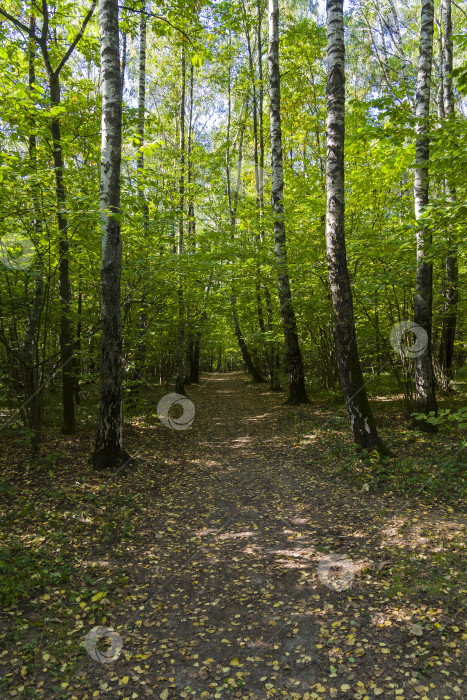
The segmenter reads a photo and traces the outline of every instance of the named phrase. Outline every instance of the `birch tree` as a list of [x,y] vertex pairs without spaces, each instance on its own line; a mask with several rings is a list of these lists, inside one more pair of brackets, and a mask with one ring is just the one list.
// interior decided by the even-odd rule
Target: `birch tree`
[[269,51],[268,55],[269,75],[270,122],[272,167],[272,205],[274,220],[275,254],[277,267],[278,289],[285,344],[286,368],[289,380],[289,395],[287,403],[291,404],[308,403],[309,401],[306,391],[303,363],[298,338],[296,319],[293,304],[288,270],[283,192],[283,164],[280,101],[279,40],[279,0],[269,0]]
[[[448,252],[445,263],[446,284],[444,314],[440,351],[440,361],[441,367],[449,379],[453,379],[454,343],[456,334],[457,318],[457,310],[459,294],[458,271],[456,248],[452,240],[452,234],[448,233]],[[451,73],[453,68],[452,21],[452,13],[451,0],[442,0],[441,12],[442,16],[443,44],[443,54],[441,58],[443,79],[442,84],[443,93],[440,102],[443,106],[443,117],[450,121],[454,115],[454,98]],[[447,202],[453,205],[456,201],[456,190],[454,185],[446,180]]]
[[[184,249],[184,217],[185,195],[185,105],[186,83],[186,62],[184,37],[181,37],[181,85],[180,108],[179,143],[180,163],[179,186],[179,212],[177,246],[176,252],[180,262]],[[177,290],[178,302],[178,328],[175,361],[176,378],[175,387],[176,393],[185,394],[185,309],[182,282],[179,277]]]
[[[415,372],[416,407],[418,412],[427,414],[431,411],[436,411],[437,407],[432,359],[432,288],[433,266],[428,257],[431,244],[431,234],[423,218],[423,212],[429,201],[429,193],[428,164],[430,152],[429,125],[430,94],[433,54],[434,0],[422,0],[421,9],[421,29],[415,105],[416,127],[415,126],[416,146],[414,186],[414,201],[415,215],[418,225],[416,241],[417,268],[414,307],[414,322],[427,333],[427,342],[425,351],[414,360]],[[416,421],[417,427],[427,432],[436,432],[437,426],[423,421]]]
[[94,468],[98,470],[122,465],[129,457],[122,447],[122,368],[121,364],[122,338],[120,295],[120,284],[122,260],[122,246],[120,226],[120,189],[122,101],[119,47],[118,0],[99,0],[99,25],[102,80],[102,124],[100,194],[100,218],[102,241],[102,252],[100,286],[101,320],[102,331],[99,417],[94,454],[92,460]]
[[0,7],[0,13],[21,31],[27,34],[40,48],[48,80],[50,99],[53,108],[50,123],[51,142],[55,176],[56,211],[59,239],[59,292],[61,308],[59,343],[62,375],[63,434],[73,434],[76,427],[74,404],[73,349],[72,331],[70,319],[71,295],[69,268],[69,255],[68,222],[66,217],[67,197],[64,179],[64,159],[60,120],[57,109],[61,102],[61,87],[60,78],[62,70],[69,60],[82,37],[95,9],[97,0],[93,1],[83,20],[79,30],[54,69],[52,58],[53,51],[49,44],[50,28],[49,6],[45,0],[41,3],[42,23],[40,32],[36,33],[36,23],[28,26]]
[[[233,196],[232,193],[231,171],[230,166],[231,144],[232,100],[232,87],[231,83],[232,71],[231,59],[229,55],[228,78],[227,82],[228,92],[228,106],[226,136],[226,191],[228,204],[230,224],[230,237],[233,242],[236,237],[238,197],[240,188],[243,151],[243,142],[245,123],[240,116],[240,125],[238,137],[237,182]],[[242,357],[243,362],[253,381],[261,383],[265,381],[253,359],[240,325],[237,302],[237,294],[233,277],[230,286],[230,301],[234,332]],[[218,364],[218,372],[220,367]]]
[[[262,13],[260,0],[257,1],[257,27],[256,31],[258,76],[256,75],[255,64],[245,5],[242,1],[244,21],[244,28],[247,41],[251,84],[254,150],[254,161],[257,219],[258,233],[254,236],[259,252],[264,241],[264,145],[263,122],[263,111],[264,93],[262,67],[262,38],[261,33]],[[270,340],[273,329],[273,322],[271,301],[268,287],[263,280],[263,267],[259,263],[256,272],[256,303],[259,327],[264,340],[265,352],[265,357],[270,383],[271,390],[276,391],[281,390],[276,363],[275,351]],[[267,328],[264,320],[262,296],[263,291],[266,304]]]
[[[42,427],[43,405],[43,388],[41,384],[41,370],[37,352],[38,346],[40,325],[43,308],[43,299],[44,283],[42,267],[39,263],[35,272],[35,280],[33,302],[23,340],[22,351],[24,371],[25,407],[28,419],[28,425],[32,432],[31,441],[33,452],[37,452],[39,448]],[[34,229],[36,240],[41,241],[43,231],[40,204],[40,194],[36,182],[34,182],[32,196],[34,212]],[[36,82],[35,65],[36,45],[30,36],[28,46],[28,81],[29,91],[33,90]],[[37,144],[34,119],[31,119],[31,131],[28,141],[28,149],[31,169],[37,177]],[[32,34],[35,29],[35,19],[31,15],[29,27]]]
[[[146,101],[146,55],[147,33],[146,6],[144,2],[141,7],[139,34],[138,98],[138,120],[137,124],[138,144],[137,170],[138,176],[138,197],[140,204],[144,242],[146,246],[149,230],[149,210],[145,195],[144,178],[144,155],[145,131]],[[143,286],[139,308],[139,335],[135,360],[135,374],[131,394],[131,401],[135,405],[141,383],[144,378],[146,353],[146,344],[145,337],[147,329],[147,302],[144,288],[149,272],[148,267],[143,266]],[[124,66],[122,61],[122,87],[124,78]]]
[[370,452],[376,449],[383,454],[389,452],[379,438],[366,390],[360,363],[356,338],[352,292],[347,263],[345,231],[344,151],[345,129],[345,55],[343,9],[343,0],[327,0],[327,52],[328,60],[327,83],[327,132],[326,180],[327,198],[326,221],[326,238],[327,260],[334,316],[334,335],[336,355],[341,386],[355,443]]

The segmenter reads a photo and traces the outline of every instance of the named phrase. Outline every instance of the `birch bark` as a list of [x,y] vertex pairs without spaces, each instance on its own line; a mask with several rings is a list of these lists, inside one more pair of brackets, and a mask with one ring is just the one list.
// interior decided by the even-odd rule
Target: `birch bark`
[[[184,217],[185,195],[185,104],[186,82],[186,68],[185,47],[182,40],[181,57],[181,87],[180,110],[180,165],[179,188],[179,214],[177,248],[177,254],[180,260],[180,258],[184,250]],[[179,275],[177,295],[178,297],[178,325],[177,342],[175,358],[176,379],[175,388],[176,393],[185,394],[185,309],[182,282]]]
[[347,264],[345,234],[344,149],[345,129],[345,55],[343,9],[343,0],[327,0],[327,47],[328,62],[327,85],[327,133],[326,182],[327,196],[326,235],[327,260],[334,315],[334,335],[336,356],[341,386],[355,443],[370,452],[376,449],[381,453],[390,453],[379,438],[367,395],[359,358],[356,337],[352,293]]
[[[29,427],[32,431],[31,442],[33,453],[38,453],[41,435],[43,411],[43,389],[40,385],[40,367],[37,356],[38,340],[37,335],[39,331],[43,306],[43,294],[44,286],[43,273],[39,263],[36,272],[32,306],[23,339],[22,352],[24,367],[25,406]],[[34,210],[34,227],[36,240],[40,241],[42,237],[42,223],[37,182],[34,180],[32,197]],[[37,160],[36,155],[37,149],[34,118],[31,122],[31,133],[29,137],[29,157],[31,169],[35,176],[37,172]],[[28,50],[29,74],[28,78],[29,90],[32,90],[36,81],[35,70],[35,54],[36,46],[30,37]],[[29,27],[33,34],[35,30],[35,20],[31,16]]]
[[[238,153],[237,184],[234,196],[232,194],[230,164],[231,136],[230,138],[232,105],[231,94],[231,67],[229,64],[228,75],[228,108],[227,131],[226,174],[226,185],[230,223],[230,237],[234,241],[236,228],[236,216],[241,178],[241,170],[244,126],[244,122],[240,128]],[[237,307],[237,299],[234,282],[232,279],[230,300],[232,312],[234,331],[242,356],[242,358],[247,370],[255,382],[261,383],[265,381],[260,372],[253,361],[251,354],[241,329]]]
[[[431,353],[432,349],[432,281],[433,273],[432,264],[427,258],[431,240],[431,234],[422,218],[423,212],[429,201],[429,179],[428,164],[430,151],[429,128],[429,117],[433,48],[434,12],[434,0],[422,0],[421,9],[421,29],[415,105],[416,127],[415,126],[416,146],[414,186],[414,202],[415,216],[419,225],[416,235],[416,244],[417,266],[414,306],[414,322],[425,330],[427,337],[426,351],[414,360],[415,368],[415,390],[417,411],[424,413],[437,410],[437,405]],[[424,421],[416,421],[417,428],[428,432],[436,432],[437,427]]]
[[[144,2],[141,7],[140,22],[139,62],[138,75],[138,115],[137,130],[139,142],[139,150],[137,160],[137,176],[138,180],[137,191],[142,219],[144,255],[142,259],[146,260],[146,248],[149,229],[149,210],[145,195],[144,178],[144,155],[146,94],[146,53],[147,35],[146,6]],[[141,384],[144,380],[146,356],[146,344],[145,340],[148,323],[147,316],[147,301],[145,291],[146,282],[149,275],[149,268],[143,263],[141,297],[138,312],[138,339],[135,357],[135,369],[130,397],[131,404],[136,404]],[[123,70],[122,66],[122,84],[123,82]]]
[[121,364],[122,344],[120,289],[122,258],[122,244],[119,218],[120,206],[121,126],[122,99],[119,48],[118,0],[99,0],[99,23],[102,82],[102,126],[100,198],[102,249],[100,292],[102,336],[101,345],[101,371],[99,417],[95,448],[92,460],[94,468],[98,470],[121,465],[129,458],[122,446],[122,368]]
[[[448,253],[445,264],[446,283],[444,313],[440,353],[440,364],[449,379],[453,378],[454,343],[456,334],[457,320],[457,310],[459,299],[458,266],[456,247],[448,231]],[[443,99],[444,115],[447,120],[451,119],[454,114],[454,98],[451,74],[453,67],[452,22],[452,11],[451,0],[442,0],[442,21],[444,38],[442,62],[443,66]],[[452,204],[456,202],[456,188],[446,180],[447,201]]]
[[289,395],[286,404],[310,403],[306,392],[303,362],[298,337],[295,313],[293,305],[288,269],[285,222],[283,198],[283,164],[280,101],[279,40],[279,0],[269,0],[269,51],[268,55],[269,75],[270,123],[272,160],[272,205],[274,220],[275,254],[277,268],[278,290],[285,344],[286,367],[289,379]]

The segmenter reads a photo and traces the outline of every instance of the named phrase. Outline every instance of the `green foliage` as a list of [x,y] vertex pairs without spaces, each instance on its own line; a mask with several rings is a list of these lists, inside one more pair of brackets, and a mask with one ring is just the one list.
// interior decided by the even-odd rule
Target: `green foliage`
[[24,598],[32,598],[40,592],[69,580],[72,569],[70,561],[61,556],[55,557],[34,546],[25,546],[19,539],[6,546],[0,546],[0,603],[4,606],[11,606]]
[[421,413],[411,413],[415,420],[420,421],[422,420],[434,425],[444,424],[447,422],[457,423],[457,427],[460,429],[467,429],[467,406],[453,411],[450,409],[442,409],[436,413],[437,412],[432,411],[427,414]]
[[340,469],[343,474],[358,486],[369,485],[370,490],[381,489],[385,492],[405,496],[428,498],[447,503],[462,503],[467,494],[466,474],[467,462],[467,443],[443,457],[438,455],[433,457],[428,454],[409,454],[392,459],[381,458],[377,451],[369,453],[365,450],[360,451],[349,460],[341,465]]

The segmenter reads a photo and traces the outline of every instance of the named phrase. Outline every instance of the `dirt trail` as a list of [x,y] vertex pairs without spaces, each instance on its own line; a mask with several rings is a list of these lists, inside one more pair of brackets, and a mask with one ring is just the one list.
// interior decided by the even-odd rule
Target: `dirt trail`
[[[109,667],[91,662],[85,673],[103,679],[129,677],[124,688],[115,687],[117,697],[270,698],[390,697],[417,698],[460,697],[458,653],[449,648],[449,677],[433,673],[445,642],[435,627],[433,636],[425,630],[422,642],[410,633],[414,613],[402,598],[390,599],[373,574],[389,564],[385,547],[393,503],[382,519],[383,499],[353,489],[339,480],[328,481],[313,468],[313,450],[295,445],[284,417],[295,413],[281,405],[284,397],[271,394],[263,387],[251,386],[241,373],[210,375],[201,386],[186,389],[197,410],[193,426],[186,432],[161,428],[155,435],[156,455],[164,455],[165,464],[154,506],[141,522],[145,545],[132,552],[125,568],[132,582],[128,608],[117,611],[111,623],[121,632],[125,652]],[[310,440],[313,444],[312,407],[298,410],[299,417],[310,412]],[[330,569],[330,556],[340,557],[344,564]],[[418,643],[432,654],[419,655]]]
[[[51,700],[211,698],[280,698],[309,700],[390,698],[432,700],[467,698],[463,675],[466,664],[461,580],[465,549],[465,521],[451,508],[376,494],[373,481],[365,492],[336,476],[351,454],[350,435],[343,405],[322,398],[302,407],[283,406],[285,394],[273,394],[263,385],[252,385],[243,373],[205,375],[200,386],[186,387],[196,412],[192,427],[182,431],[162,426],[155,410],[166,389],[157,386],[141,399],[145,411],[126,420],[125,446],[138,461],[138,469],[112,475],[93,472],[87,460],[92,451],[95,426],[90,425],[71,438],[55,437],[59,459],[32,466],[30,473],[22,462],[5,462],[0,493],[0,524],[16,555],[11,565],[33,577],[15,602],[0,612],[0,698],[27,697]],[[122,648],[111,663],[105,663],[106,648],[94,643],[91,631],[102,626],[121,636]],[[382,424],[388,436],[396,419],[392,416]],[[7,561],[0,570],[12,586]]]

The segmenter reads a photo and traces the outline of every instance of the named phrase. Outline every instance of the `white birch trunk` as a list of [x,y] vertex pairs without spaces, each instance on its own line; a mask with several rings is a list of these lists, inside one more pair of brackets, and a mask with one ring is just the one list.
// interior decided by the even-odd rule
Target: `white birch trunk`
[[[144,259],[146,259],[147,235],[149,231],[149,210],[145,195],[144,178],[144,155],[146,96],[146,51],[147,35],[146,6],[143,1],[141,8],[140,23],[139,64],[138,77],[138,115],[137,130],[139,141],[138,146],[139,150],[137,160],[137,175],[138,181],[137,190],[142,218]],[[147,327],[147,301],[145,291],[145,285],[149,275],[149,268],[144,264],[143,269],[143,279],[141,287],[141,297],[139,309],[138,328],[138,340],[135,355],[135,368],[130,395],[130,404],[136,405],[140,387],[145,375],[146,349],[145,339]]]
[[328,69],[327,78],[327,133],[326,181],[327,195],[326,232],[327,260],[334,315],[334,332],[335,348],[341,386],[355,443],[370,452],[375,449],[382,453],[389,452],[379,438],[366,391],[359,359],[355,328],[352,292],[346,257],[345,226],[344,153],[345,129],[345,55],[343,9],[343,0],[327,0]]
[[[448,253],[445,264],[446,283],[443,326],[440,353],[440,361],[441,367],[449,379],[453,378],[454,345],[457,323],[457,312],[459,297],[458,266],[456,245],[452,242],[452,235],[448,231]],[[449,121],[454,115],[454,98],[451,74],[453,67],[452,18],[451,0],[442,0],[442,20],[444,39],[442,63],[443,67],[443,107],[444,115]],[[447,201],[453,205],[456,201],[456,189],[447,179],[446,183]]]
[[[179,257],[183,254],[184,246],[184,213],[185,191],[185,105],[186,83],[186,65],[185,46],[182,42],[181,53],[181,87],[180,110],[180,165],[179,188],[179,214],[177,248],[177,254]],[[178,299],[178,328],[175,361],[176,376],[175,387],[176,393],[185,394],[185,316],[184,299],[182,281],[179,276],[177,293]]]
[[102,469],[114,466],[118,467],[127,456],[122,447],[122,370],[121,363],[122,341],[120,291],[122,248],[119,217],[120,205],[121,127],[121,102],[122,98],[119,51],[118,0],[99,0],[99,21],[102,82],[102,134],[101,157],[100,210],[102,252],[100,294],[102,334],[101,347],[101,374],[99,419],[93,463],[94,469]]
[[[425,330],[428,340],[425,352],[415,359],[415,386],[417,411],[425,413],[437,410],[431,351],[432,317],[432,263],[427,260],[428,249],[431,244],[431,234],[421,220],[423,212],[429,201],[428,163],[429,157],[429,119],[430,97],[433,51],[434,10],[434,0],[422,0],[421,15],[421,30],[415,106],[416,125],[415,129],[416,141],[416,162],[414,180],[414,204],[416,220],[421,222],[416,235],[417,261],[416,285],[414,305],[414,322]],[[428,432],[436,432],[436,426],[422,421],[416,421],[417,427]]]
[[[43,272],[39,262],[35,273],[36,277],[35,282],[33,300],[22,344],[23,368],[25,395],[25,409],[28,419],[28,425],[32,432],[31,443],[33,453],[38,452],[41,437],[43,410],[43,389],[40,385],[40,365],[38,361],[38,336],[43,308],[43,295],[44,287]],[[40,242],[43,232],[40,205],[39,189],[36,178],[37,170],[37,149],[34,118],[31,118],[31,133],[29,137],[29,157],[31,169],[34,173],[33,190],[32,196],[34,211],[34,228],[36,240]],[[29,70],[29,88],[31,91],[36,81],[35,70],[35,43],[30,39],[28,48]],[[31,16],[29,26],[31,31],[35,32],[35,20]]]
[[308,403],[309,399],[306,392],[303,363],[299,344],[295,314],[292,301],[287,259],[286,236],[283,197],[283,164],[280,101],[279,40],[279,0],[269,0],[269,51],[268,56],[269,76],[270,123],[272,162],[272,206],[274,218],[275,253],[277,267],[278,289],[285,344],[286,364],[289,381],[289,396],[287,402],[291,404]]

